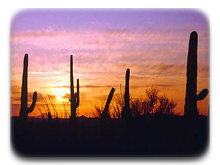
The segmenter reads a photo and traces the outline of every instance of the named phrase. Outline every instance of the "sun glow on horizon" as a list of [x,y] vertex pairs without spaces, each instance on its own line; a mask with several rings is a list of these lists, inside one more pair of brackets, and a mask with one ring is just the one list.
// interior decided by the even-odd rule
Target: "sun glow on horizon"
[[52,91],[52,93],[50,94],[55,95],[56,98],[59,103],[61,103],[67,101],[67,98],[64,97],[71,91],[67,88],[53,88]]

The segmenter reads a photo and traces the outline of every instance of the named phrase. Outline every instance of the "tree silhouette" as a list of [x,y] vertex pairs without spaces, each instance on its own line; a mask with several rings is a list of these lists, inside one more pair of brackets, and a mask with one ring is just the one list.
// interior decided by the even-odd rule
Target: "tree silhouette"
[[146,92],[147,98],[145,103],[144,101],[144,113],[145,115],[148,114],[152,113],[155,108],[154,108],[157,103],[158,99],[158,94],[159,90],[156,88],[152,86],[151,88],[146,90]]

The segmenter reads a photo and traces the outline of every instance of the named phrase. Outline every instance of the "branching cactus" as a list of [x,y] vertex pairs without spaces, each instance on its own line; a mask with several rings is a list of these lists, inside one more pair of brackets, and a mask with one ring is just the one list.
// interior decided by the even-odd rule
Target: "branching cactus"
[[109,114],[109,106],[110,104],[115,91],[115,90],[113,87],[110,92],[107,100],[106,103],[104,110],[102,114],[102,118],[109,118],[110,117]]
[[130,105],[129,100],[130,102],[129,89],[129,85],[130,73],[130,69],[127,69],[126,73],[125,82],[125,91],[124,98],[125,106],[123,107],[121,116],[123,119],[127,119],[132,117],[132,114],[130,109]]
[[22,81],[21,98],[21,102],[20,115],[20,119],[24,122],[26,122],[28,117],[28,113],[30,113],[34,110],[37,98],[37,92],[34,92],[33,96],[33,100],[31,105],[28,109],[27,105],[28,107],[27,99],[28,101],[28,54],[25,54],[23,66],[23,74]]
[[71,102],[71,114],[70,118],[74,120],[76,117],[76,108],[78,108],[80,99],[79,96],[79,79],[77,79],[77,92],[74,93],[74,84],[73,69],[73,57],[71,54],[70,61],[70,87],[71,99],[68,100]]
[[202,100],[207,96],[209,92],[208,89],[203,89],[197,96],[197,53],[198,37],[197,32],[193,31],[190,36],[188,53],[187,66],[187,76],[186,93],[185,102],[184,115],[189,117],[198,116],[197,102],[198,100]]

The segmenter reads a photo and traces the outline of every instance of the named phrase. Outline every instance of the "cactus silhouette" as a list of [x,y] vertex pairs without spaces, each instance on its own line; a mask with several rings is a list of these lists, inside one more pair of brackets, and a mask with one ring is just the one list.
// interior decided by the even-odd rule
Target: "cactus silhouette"
[[107,100],[106,103],[105,107],[102,114],[102,118],[108,118],[109,117],[109,113],[108,112],[109,106],[111,102],[113,95],[115,91],[115,90],[113,87],[110,92]]
[[122,109],[121,117],[124,119],[127,119],[132,117],[132,114],[130,109],[130,105],[129,100],[130,102],[129,89],[129,85],[130,73],[130,69],[127,69],[126,73],[125,82],[125,90],[124,99],[125,105]]
[[187,64],[187,75],[186,94],[185,99],[184,116],[198,116],[197,102],[198,100],[202,100],[207,96],[209,92],[208,89],[203,89],[197,96],[197,50],[198,40],[198,36],[197,32],[193,31],[190,36],[189,43],[188,55]]
[[68,100],[71,102],[71,114],[70,118],[74,120],[76,117],[76,108],[78,108],[80,99],[79,98],[79,79],[77,79],[77,92],[74,93],[74,84],[73,69],[73,57],[71,54],[70,61],[70,87],[71,99]]
[[23,67],[23,74],[22,81],[21,98],[21,102],[20,115],[20,119],[25,122],[26,122],[28,117],[28,113],[31,113],[34,109],[36,103],[37,97],[37,92],[34,92],[33,96],[33,100],[31,105],[28,109],[27,105],[28,103],[27,104],[28,94],[28,54],[25,54],[24,58]]

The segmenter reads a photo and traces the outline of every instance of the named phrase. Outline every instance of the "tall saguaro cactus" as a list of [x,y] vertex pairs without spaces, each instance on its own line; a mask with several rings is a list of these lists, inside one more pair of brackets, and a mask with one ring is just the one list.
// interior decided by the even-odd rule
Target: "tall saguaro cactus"
[[34,92],[33,96],[33,100],[31,106],[29,108],[27,107],[28,93],[28,54],[25,54],[23,65],[23,74],[22,81],[21,98],[21,104],[20,113],[20,117],[22,121],[26,122],[28,117],[28,113],[31,113],[34,109],[36,103],[37,97],[37,92]]
[[125,92],[124,97],[125,105],[122,110],[122,118],[125,118],[123,119],[127,118],[127,119],[132,117],[132,114],[130,109],[130,105],[129,100],[130,102],[129,89],[129,85],[130,73],[130,69],[128,69],[126,70],[125,83]]
[[197,101],[198,100],[203,100],[208,94],[208,89],[203,89],[197,96],[197,52],[198,40],[198,36],[197,32],[193,31],[190,36],[189,43],[188,55],[187,64],[187,76],[186,93],[185,102],[184,115],[187,116],[198,116]]
[[77,79],[77,92],[74,93],[74,84],[73,69],[73,58],[71,54],[70,61],[70,87],[71,99],[68,100],[71,102],[71,114],[70,118],[73,119],[77,118],[76,117],[76,108],[78,108],[80,99],[79,98],[79,79]]

